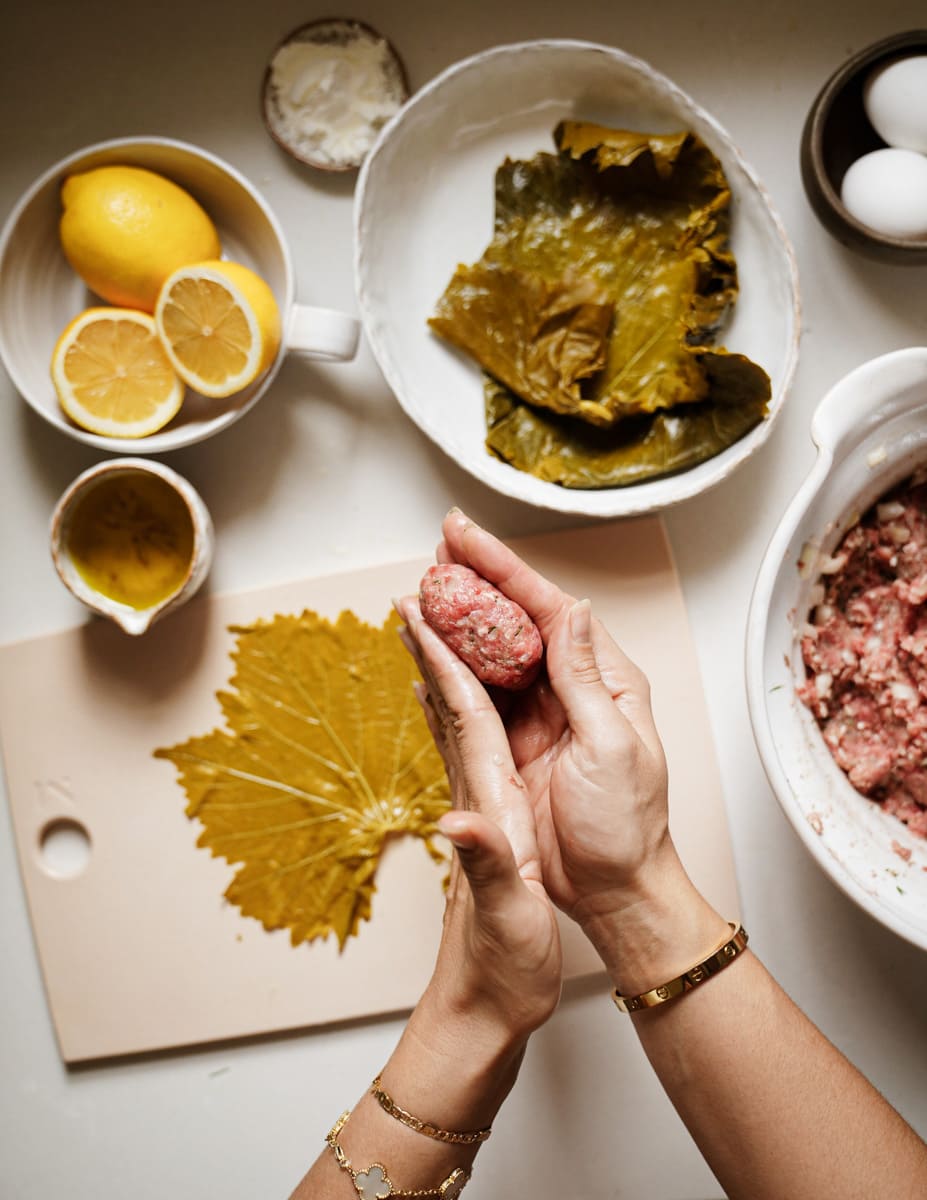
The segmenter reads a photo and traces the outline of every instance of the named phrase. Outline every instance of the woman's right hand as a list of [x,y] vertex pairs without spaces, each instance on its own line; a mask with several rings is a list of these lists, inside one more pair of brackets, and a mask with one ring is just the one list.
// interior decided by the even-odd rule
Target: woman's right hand
[[525,692],[515,694],[505,720],[513,757],[534,809],[545,888],[556,904],[581,924],[622,986],[652,986],[671,965],[660,946],[683,945],[680,954],[690,960],[719,940],[728,927],[702,899],[686,876],[669,835],[666,758],[652,716],[648,681],[592,615],[588,601],[577,602],[522,561],[509,547],[456,511],[445,519],[439,558],[468,565],[521,605],[538,625],[546,648],[546,675]]

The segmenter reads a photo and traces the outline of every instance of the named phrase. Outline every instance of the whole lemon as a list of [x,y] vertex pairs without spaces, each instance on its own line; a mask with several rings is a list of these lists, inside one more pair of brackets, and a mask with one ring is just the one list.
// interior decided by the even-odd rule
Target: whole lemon
[[138,167],[114,165],[97,168],[69,176],[62,186],[61,244],[67,260],[92,291],[113,304],[153,312],[161,285],[179,267],[220,256],[221,250],[218,234],[209,216],[188,192],[160,174]]

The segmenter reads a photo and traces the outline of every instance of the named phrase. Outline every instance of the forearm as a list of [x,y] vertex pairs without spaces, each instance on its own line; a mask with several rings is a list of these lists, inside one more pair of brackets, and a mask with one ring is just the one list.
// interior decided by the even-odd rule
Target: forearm
[[647,1055],[697,1144],[732,1200],[869,1200],[876,1196],[891,1196],[895,1200],[915,1200],[927,1195],[927,1149],[905,1122],[785,995],[754,955],[749,952],[711,981],[678,1000],[632,1018]]
[[[681,997],[631,1017],[648,1058],[703,1155],[732,1200],[866,1200],[882,1195],[904,1200],[927,1196],[927,1147],[863,1076],[817,1031],[749,950],[716,976]],[[592,932],[621,994],[634,994],[671,979],[715,949],[725,935],[726,925],[686,881],[678,883],[671,905],[658,906],[649,927],[642,910],[633,913],[629,928],[599,918]]]
[[[418,1118],[445,1130],[466,1132],[489,1128],[515,1081],[526,1041],[465,1013],[451,1014],[427,992],[413,1014],[394,1052],[381,1072],[383,1086],[396,1104]],[[338,1139],[354,1170],[364,1170],[375,1162],[384,1165],[396,1190],[434,1189],[457,1168],[471,1169],[480,1144],[464,1145],[436,1140],[404,1125],[386,1112],[369,1092],[359,1100]],[[356,1195],[349,1176],[337,1163],[333,1151],[327,1147],[294,1192],[291,1200],[331,1200]]]

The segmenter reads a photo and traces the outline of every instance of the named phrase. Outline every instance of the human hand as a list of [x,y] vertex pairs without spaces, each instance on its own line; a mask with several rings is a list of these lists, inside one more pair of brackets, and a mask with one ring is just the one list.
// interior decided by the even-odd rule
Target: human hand
[[502,699],[512,756],[534,813],[544,884],[553,901],[582,925],[610,967],[617,957],[638,957],[624,933],[639,928],[641,942],[653,935],[653,912],[680,904],[694,909],[700,902],[682,867],[668,832],[667,775],[664,752],[652,718],[648,681],[591,614],[588,601],[578,602],[524,563],[511,549],[456,511],[446,517],[438,559],[470,566],[520,605],[539,626],[546,649],[546,673],[530,689]]
[[555,913],[543,885],[533,813],[517,770],[499,714],[480,682],[423,620],[416,599],[408,597],[396,603],[406,626],[401,635],[425,680],[418,691],[433,737],[447,769],[454,809],[443,817],[439,827],[455,846],[442,939],[426,1005],[436,1004],[473,1024],[472,1036],[521,1042],[555,1009],[560,994],[561,952]]
[[[558,1003],[561,984],[561,948],[555,911],[543,887],[533,814],[512,758],[505,730],[488,694],[471,671],[423,621],[416,597],[395,602],[405,626],[400,635],[423,675],[417,694],[446,767],[454,806],[439,824],[455,847],[441,940],[433,976],[379,1077],[396,1105],[451,1134],[451,1138],[415,1136],[368,1092],[356,1105],[338,1144],[351,1161],[390,1165],[390,1178],[414,1181],[447,1180],[460,1169],[470,1170],[480,1141],[460,1142],[459,1135],[489,1129],[516,1079],[529,1034],[546,1020]],[[343,1186],[341,1166],[327,1152],[319,1158],[292,1197],[327,1197]]]

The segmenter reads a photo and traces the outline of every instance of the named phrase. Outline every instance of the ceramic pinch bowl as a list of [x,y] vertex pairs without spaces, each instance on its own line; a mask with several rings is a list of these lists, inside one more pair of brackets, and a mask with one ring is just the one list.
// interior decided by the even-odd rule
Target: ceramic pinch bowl
[[[262,83],[261,100],[265,126],[273,140],[296,161],[321,171],[339,173],[357,171],[381,127],[409,97],[409,86],[404,64],[391,42],[365,22],[341,18],[325,18],[300,25],[279,43],[270,58]],[[327,145],[345,138],[355,145],[347,152],[336,153]],[[360,50],[362,57],[351,65],[351,53]]]
[[811,713],[795,693],[805,678],[800,639],[814,602],[811,594],[819,575],[818,565],[830,556],[853,523],[893,486],[927,463],[927,348],[918,347],[893,352],[863,364],[837,383],[819,404],[810,427],[818,452],[814,467],[788,507],[768,547],[756,581],[747,623],[746,664],[748,707],[758,750],[777,800],[806,848],[829,877],[869,915],[912,943],[927,950],[927,841],[853,788],[834,760]]
[[[206,579],[212,562],[215,541],[212,520],[203,500],[189,482],[170,468],[158,462],[139,458],[119,458],[97,464],[79,475],[64,492],[53,511],[50,524],[50,545],[53,562],[61,580],[74,596],[90,610],[115,622],[125,633],[135,636],[143,634],[153,623],[191,598]],[[189,547],[189,555],[182,554],[182,565],[166,589],[144,608],[121,600],[103,590],[78,569],[75,553],[79,522],[84,521],[84,539],[89,518],[82,508],[102,486],[109,486],[120,480],[130,485],[134,480],[150,490],[152,484],[161,485],[160,504],[169,504],[172,516],[179,516],[179,531],[184,545]],[[125,498],[110,498],[102,514],[98,509],[93,518],[109,526],[124,519],[131,530],[133,518]],[[145,514],[146,523],[150,529],[149,515]]]
[[[114,454],[161,454],[202,440],[228,427],[251,409],[268,390],[289,351],[334,363],[353,359],[359,338],[359,321],[345,312],[297,304],[295,271],[287,238],[275,215],[259,191],[230,164],[194,145],[166,138],[119,138],[87,147],[55,163],[23,195],[0,233],[0,356],[17,390],[35,412],[66,435]],[[66,261],[58,236],[61,185],[69,175],[107,165],[135,166],[161,174],[185,189],[198,201],[216,226],[224,259],[241,263],[262,276],[273,292],[282,320],[281,347],[270,367],[250,385],[224,399],[209,399],[188,388],[179,412],[164,428],[144,438],[104,437],[77,427],[61,410],[51,378],[50,362],[57,339],[69,321],[84,309],[100,303]]]

